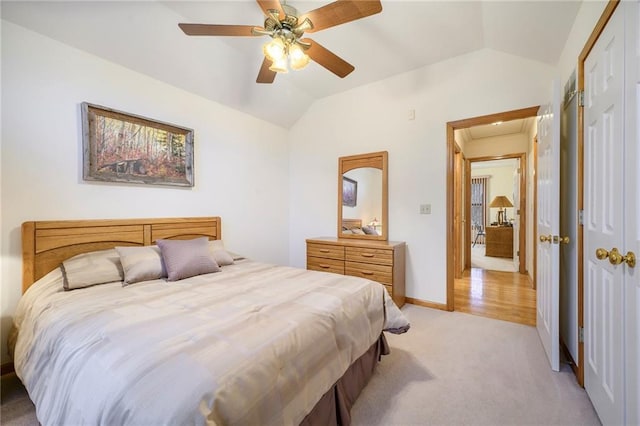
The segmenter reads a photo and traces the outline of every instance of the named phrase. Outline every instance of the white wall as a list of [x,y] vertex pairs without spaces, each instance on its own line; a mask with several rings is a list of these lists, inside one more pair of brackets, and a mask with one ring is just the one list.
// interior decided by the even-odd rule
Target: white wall
[[[168,85],[3,21],[2,26],[2,88],[1,249],[2,363],[7,361],[6,336],[14,310],[21,293],[21,254],[20,227],[22,222],[32,220],[191,216],[221,215],[223,237],[228,248],[260,260],[284,264],[288,263],[288,162],[286,130]],[[195,186],[191,189],[87,182],[82,180],[82,151],[80,105],[85,101],[195,129]]]
[[563,85],[575,69],[581,52],[608,2],[601,0],[589,0],[582,2],[558,62],[558,75]]
[[[290,130],[290,264],[305,267],[305,238],[321,236],[335,236],[337,160],[339,156],[385,150],[389,151],[389,240],[407,241],[406,290],[409,297],[440,303],[446,303],[446,187],[446,122],[521,108],[544,103],[555,70],[551,66],[495,51],[484,49],[317,101]],[[432,203],[432,215],[419,215],[419,204]],[[407,120],[407,109],[416,110],[415,120]]]

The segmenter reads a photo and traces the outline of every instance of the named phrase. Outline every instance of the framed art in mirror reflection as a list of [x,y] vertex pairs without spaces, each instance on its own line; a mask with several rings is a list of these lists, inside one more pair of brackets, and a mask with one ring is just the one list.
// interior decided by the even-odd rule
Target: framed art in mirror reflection
[[342,205],[350,207],[355,207],[357,203],[357,181],[344,176],[343,177],[342,203]]

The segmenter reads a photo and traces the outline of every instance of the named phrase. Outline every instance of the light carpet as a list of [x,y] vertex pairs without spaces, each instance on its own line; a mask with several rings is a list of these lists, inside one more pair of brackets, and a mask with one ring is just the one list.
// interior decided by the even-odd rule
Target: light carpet
[[403,311],[411,321],[411,329],[404,335],[387,335],[392,353],[383,358],[376,372],[356,403],[352,412],[355,426],[389,425],[599,425],[599,420],[584,389],[579,386],[569,365],[563,364],[560,373],[551,370],[535,327],[528,326],[457,312],[446,312],[406,304]]
[[[403,310],[413,325],[407,334],[386,336],[391,348],[391,354],[383,358],[371,380],[352,409],[353,426],[396,425],[599,425],[599,420],[584,390],[578,386],[575,377],[566,364],[559,373],[551,371],[535,328],[457,312],[446,312],[406,304]],[[38,425],[33,406],[15,375],[3,376],[0,420],[3,426]]]
[[485,245],[477,244],[471,251],[471,266],[475,268],[479,268],[487,270],[503,271],[508,272],[517,272],[513,262],[513,259],[496,257],[485,256]]

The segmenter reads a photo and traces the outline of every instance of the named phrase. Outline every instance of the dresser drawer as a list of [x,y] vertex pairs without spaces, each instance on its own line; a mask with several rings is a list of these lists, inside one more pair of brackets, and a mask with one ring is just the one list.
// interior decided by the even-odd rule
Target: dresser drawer
[[393,285],[393,270],[392,266],[372,264],[346,261],[345,264],[345,274],[348,275],[366,278],[387,285]]
[[307,243],[307,256],[326,258],[332,259],[343,260],[345,259],[345,254],[344,247],[339,245],[331,245],[311,243]]
[[393,250],[371,248],[353,247],[346,247],[345,252],[345,259],[348,261],[371,263],[382,265],[393,265]]
[[307,269],[319,271],[330,272],[344,275],[345,271],[344,265],[344,261],[340,260],[330,259],[307,256]]

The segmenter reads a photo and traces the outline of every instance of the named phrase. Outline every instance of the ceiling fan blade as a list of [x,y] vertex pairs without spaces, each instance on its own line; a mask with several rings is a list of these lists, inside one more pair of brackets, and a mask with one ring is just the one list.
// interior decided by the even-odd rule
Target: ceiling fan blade
[[302,39],[301,41],[305,43],[309,43],[312,45],[305,52],[310,58],[333,73],[342,78],[354,71],[355,67],[333,53],[316,42],[310,39]]
[[271,16],[268,10],[278,10],[280,19],[284,18],[285,14],[282,8],[281,4],[279,0],[256,0],[262,10],[265,16]]
[[310,19],[313,24],[313,28],[305,31],[311,33],[342,24],[376,14],[382,11],[382,6],[380,0],[337,0],[337,1],[311,11],[299,17],[298,21],[303,22],[306,18]]
[[261,66],[258,76],[256,80],[257,83],[269,84],[273,83],[277,73],[269,69],[271,65],[271,61],[265,57]]
[[227,25],[205,24],[195,24],[179,23],[178,25],[186,35],[195,36],[246,36],[251,37],[256,36],[260,36],[260,34],[255,34],[251,31],[255,26],[243,25]]

